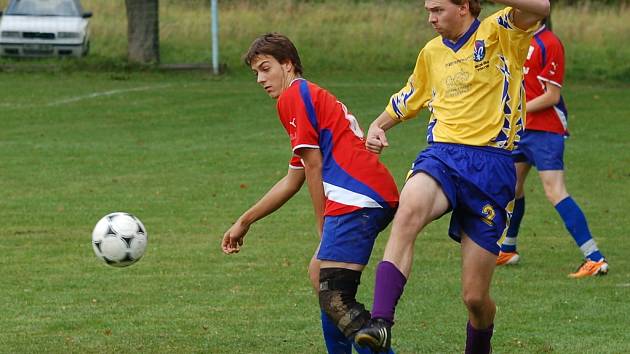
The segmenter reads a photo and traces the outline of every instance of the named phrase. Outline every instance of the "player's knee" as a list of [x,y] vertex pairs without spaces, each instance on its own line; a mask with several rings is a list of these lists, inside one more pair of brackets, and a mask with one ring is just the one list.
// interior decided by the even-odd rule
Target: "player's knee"
[[477,313],[482,313],[484,310],[489,300],[488,296],[478,293],[469,292],[465,292],[462,297],[465,305],[470,312]]
[[399,231],[399,235],[410,235],[406,238],[416,237],[420,230],[431,221],[427,211],[425,210],[415,210],[410,206],[399,206],[396,212],[394,223]]
[[363,305],[357,302],[355,298],[358,286],[360,282],[361,272],[342,268],[324,268],[320,270],[320,279],[319,300],[321,308],[342,332],[347,337],[351,337],[370,319],[370,315]]
[[545,190],[545,193],[548,200],[551,204],[555,206],[557,204],[568,196],[568,194],[565,189],[548,189],[550,190]]

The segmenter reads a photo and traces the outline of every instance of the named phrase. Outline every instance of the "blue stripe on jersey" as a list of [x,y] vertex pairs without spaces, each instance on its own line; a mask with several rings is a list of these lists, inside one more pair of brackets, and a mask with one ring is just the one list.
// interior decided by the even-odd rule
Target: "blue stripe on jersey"
[[450,48],[456,53],[470,38],[476,31],[480,25],[480,21],[477,19],[475,19],[466,33],[461,37],[454,43],[447,39],[443,37],[442,40],[443,44]]
[[543,42],[539,37],[540,33],[536,35],[535,34],[534,38],[539,46],[541,50],[542,58],[542,66],[543,68],[546,64],[546,50],[545,46]]
[[555,106],[558,109],[562,112],[567,120],[568,122],[568,117],[569,117],[567,108],[566,107],[563,97],[561,95],[559,103]]
[[427,143],[433,143],[434,141],[433,131],[435,126],[437,122],[437,119],[434,119],[430,121],[427,128]]
[[502,16],[500,16],[497,18],[497,22],[498,24],[506,29],[512,29],[511,24],[510,26],[509,15],[510,17],[509,13]]
[[301,80],[300,85],[300,95],[301,97],[307,112],[308,118],[315,131],[319,132],[318,122],[317,117],[308,86],[308,82],[305,80]]
[[332,132],[327,129],[323,129],[320,133],[320,147],[323,157],[323,164],[322,177],[324,182],[337,186],[368,197],[375,201],[384,208],[387,208],[391,206],[384,200],[384,198],[368,186],[357,180],[338,165],[333,156],[333,145]]

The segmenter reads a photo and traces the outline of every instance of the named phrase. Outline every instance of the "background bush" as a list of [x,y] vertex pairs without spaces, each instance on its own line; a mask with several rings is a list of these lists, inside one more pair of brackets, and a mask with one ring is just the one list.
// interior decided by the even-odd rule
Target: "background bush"
[[[278,31],[291,37],[300,50],[307,72],[352,71],[411,71],[419,49],[435,34],[426,21],[426,14],[420,0],[355,0],[351,1],[331,0],[257,0],[220,0],[220,59],[233,74],[249,72],[241,62],[241,55],[255,37],[265,32]],[[552,17],[554,30],[564,42],[567,53],[567,75],[568,79],[630,81],[630,64],[624,59],[630,57],[630,8],[626,1],[587,1],[566,0],[555,3]],[[210,21],[210,0],[161,0],[160,5],[160,30],[162,63],[209,63],[211,56]],[[126,18],[124,0],[82,0],[84,8],[95,13],[91,23],[92,37],[92,51],[89,57],[79,61],[64,61],[61,66],[86,69],[126,67]],[[481,16],[485,17],[498,7],[487,1]],[[15,65],[16,61],[4,59],[0,63]],[[9,0],[0,0],[0,7],[5,8]],[[51,61],[56,67],[59,61]],[[24,65],[21,60],[17,66]]]

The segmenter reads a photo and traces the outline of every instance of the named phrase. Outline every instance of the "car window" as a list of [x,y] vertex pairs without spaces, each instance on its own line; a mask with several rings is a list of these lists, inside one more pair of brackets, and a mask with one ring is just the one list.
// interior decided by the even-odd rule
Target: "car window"
[[8,15],[43,16],[80,16],[80,12],[76,4],[73,0],[14,0],[9,5],[5,14]]

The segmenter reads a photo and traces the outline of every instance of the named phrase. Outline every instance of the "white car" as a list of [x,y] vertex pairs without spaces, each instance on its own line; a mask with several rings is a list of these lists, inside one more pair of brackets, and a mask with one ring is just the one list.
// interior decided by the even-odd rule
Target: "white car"
[[10,0],[4,13],[0,12],[0,56],[23,57],[68,56],[78,57],[88,55],[90,43],[88,18],[92,17],[92,12],[84,12],[79,0]]

